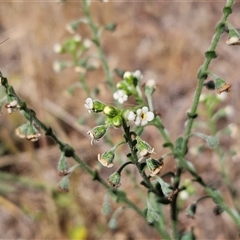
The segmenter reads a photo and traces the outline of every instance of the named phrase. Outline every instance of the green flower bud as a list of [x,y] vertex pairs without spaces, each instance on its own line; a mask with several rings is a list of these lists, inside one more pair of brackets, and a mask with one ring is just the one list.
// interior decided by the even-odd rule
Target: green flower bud
[[114,117],[113,120],[113,126],[116,128],[118,128],[122,126],[122,117],[119,115],[118,115]]
[[240,43],[240,35],[238,31],[231,26],[229,29],[229,37],[227,41],[226,40],[226,44],[231,46],[234,45],[239,45]]
[[106,125],[100,125],[93,128],[93,129],[88,131],[87,134],[89,134],[92,139],[91,141],[91,145],[93,145],[95,141],[98,141],[105,135],[108,128],[108,126]]
[[156,88],[156,84],[155,80],[151,79],[147,81],[145,85],[145,92],[146,96],[151,96],[154,92]]
[[38,140],[41,136],[40,132],[38,130],[33,124],[29,124],[28,129],[27,127],[26,137],[28,140],[34,142]]
[[150,176],[154,176],[158,174],[159,174],[162,169],[164,165],[164,162],[162,161],[158,161],[154,159],[150,158],[149,157],[146,161],[147,166],[151,173]]
[[65,158],[65,155],[62,151],[58,164],[58,168],[59,176],[64,176],[68,174],[69,173],[68,170],[68,166],[67,162]]
[[120,180],[121,182],[121,176],[118,172],[114,172],[114,173],[110,175],[107,181],[108,181],[109,185],[115,188],[116,188],[120,187],[121,183]]
[[64,192],[69,192],[69,176],[67,175],[65,176],[60,180],[59,185],[58,187],[59,191]]
[[192,203],[194,204],[189,205],[186,210],[186,215],[189,219],[190,218],[194,219],[194,216],[196,212],[197,207],[197,203]]
[[116,116],[118,112],[114,107],[110,106],[105,106],[104,110],[103,108],[103,113],[107,116],[111,118],[115,117]]
[[223,213],[224,211],[219,205],[215,205],[214,210],[213,208],[213,212],[215,215],[219,215]]
[[138,135],[136,138],[137,142],[136,147],[139,153],[140,157],[138,161],[144,160],[150,157],[153,152],[154,154],[154,148],[151,147],[147,142],[142,140]]
[[113,162],[115,155],[115,149],[113,148],[108,151],[103,153],[102,155],[98,154],[98,161],[104,166],[109,168],[113,167]]
[[127,91],[128,88],[125,82],[123,81],[121,81],[117,83],[117,86],[116,84],[117,89],[121,89]]
[[93,101],[93,112],[98,113],[98,112],[102,112],[104,109],[106,105],[101,102],[97,100]]
[[29,123],[26,123],[22,125],[15,129],[15,133],[18,137],[22,138],[26,138],[27,132],[28,126],[29,128]]
[[216,78],[215,80],[215,84],[216,88],[218,94],[221,94],[223,92],[229,92],[231,87],[231,85],[227,83],[227,82],[220,78]]
[[106,25],[105,28],[107,30],[111,32],[113,32],[116,28],[117,25],[114,23],[110,23]]
[[81,21],[77,20],[76,20],[72,22],[67,25],[66,28],[67,31],[72,34],[75,34],[78,28]]

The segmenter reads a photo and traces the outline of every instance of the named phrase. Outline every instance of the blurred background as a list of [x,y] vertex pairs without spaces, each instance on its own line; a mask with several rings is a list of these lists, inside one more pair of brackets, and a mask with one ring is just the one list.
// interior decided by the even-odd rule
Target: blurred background
[[[60,153],[52,140],[43,136],[36,144],[18,138],[13,131],[25,121],[19,113],[8,114],[4,107],[0,119],[0,181],[0,239],[159,239],[158,234],[130,209],[124,209],[118,217],[118,227],[112,230],[107,227],[111,216],[102,215],[102,205],[106,196],[106,190],[86,173],[79,169],[71,176],[70,193],[59,193],[57,165]],[[161,115],[165,126],[174,140],[183,133],[186,119],[186,111],[190,107],[197,81],[197,72],[204,59],[204,53],[209,47],[216,23],[221,19],[224,2],[220,1],[188,2],[178,1],[132,2],[111,0],[107,3],[94,1],[91,6],[91,11],[94,21],[101,26],[113,22],[118,26],[113,33],[107,31],[103,33],[101,44],[111,69],[119,68],[130,71],[141,70],[144,83],[149,79],[155,79],[157,87],[154,97],[154,107]],[[76,88],[71,95],[66,89],[79,80],[79,74],[70,67],[58,73],[53,70],[54,61],[61,59],[70,59],[69,55],[61,56],[53,51],[54,44],[63,42],[72,35],[65,28],[69,22],[84,16],[81,1],[51,2],[21,2],[9,1],[0,3],[0,42],[6,41],[0,45],[0,70],[22,99],[26,101],[30,107],[34,109],[41,120],[52,127],[61,139],[75,147],[77,152],[92,168],[99,169],[102,176],[106,178],[112,173],[112,169],[101,169],[97,161],[97,154],[109,149],[108,145],[102,141],[92,148],[86,132],[96,125],[94,116],[89,116],[84,106],[84,101],[89,96],[80,88]],[[227,34],[223,34],[217,49],[218,58],[212,61],[209,69],[232,85],[231,91],[218,107],[231,106],[232,114],[219,120],[217,129],[233,124],[235,131],[233,135],[224,137],[220,140],[223,150],[235,149],[238,154],[226,160],[226,169],[233,187],[237,188],[240,183],[239,174],[239,163],[240,159],[239,146],[240,103],[239,98],[240,85],[239,78],[240,46],[230,47],[226,45]],[[181,231],[189,230],[193,227],[198,239],[237,239],[238,231],[226,213],[216,217],[212,211],[214,204],[210,199],[200,203],[195,219],[188,219],[183,211],[179,214]],[[219,161],[214,152],[205,148],[200,155],[188,154],[188,158],[194,165],[206,182],[215,183],[217,188],[222,192],[227,203],[233,207],[233,200],[223,183],[220,173]],[[99,62],[97,62],[95,71],[89,72],[85,79],[89,87],[97,86],[100,91],[98,99],[111,105],[113,101]],[[141,179],[132,166],[122,179],[121,188],[129,193],[129,198],[141,207],[145,207],[144,197],[146,193],[144,189],[136,190],[130,176],[138,183]],[[148,127],[143,139],[150,142],[155,149],[158,157],[166,153],[166,149],[162,149],[162,140],[153,128]],[[195,184],[196,194],[181,203],[181,207],[185,208],[205,193]],[[232,14],[229,19],[233,26],[239,28],[239,18],[240,4],[236,3]],[[82,24],[77,32],[83,38],[91,39],[91,33],[88,26]],[[169,158],[163,171],[174,170],[174,160]],[[121,130],[111,132],[115,144],[121,139]],[[204,107],[200,107],[200,120],[207,121]],[[194,138],[189,147],[204,143]],[[110,199],[113,212],[120,206]],[[90,54],[97,54],[94,45],[89,50]],[[124,160],[125,148],[118,156]],[[169,215],[169,207],[166,205],[166,219]],[[85,118],[85,122],[79,124],[79,118]],[[0,88],[0,95],[4,96],[4,89]],[[75,163],[69,159],[69,166]],[[210,93],[205,88],[203,93]],[[192,178],[186,174],[185,179]],[[210,134],[206,129],[204,134]],[[120,80],[117,76],[115,82]]]

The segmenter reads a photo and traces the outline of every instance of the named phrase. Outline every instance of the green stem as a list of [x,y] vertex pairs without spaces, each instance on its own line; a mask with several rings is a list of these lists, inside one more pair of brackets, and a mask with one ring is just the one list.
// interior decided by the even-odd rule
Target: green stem
[[83,0],[84,11],[85,15],[87,18],[89,27],[90,27],[93,37],[93,41],[98,51],[99,57],[101,61],[104,72],[107,78],[107,81],[110,88],[113,93],[115,91],[114,86],[112,73],[109,68],[107,61],[100,43],[100,39],[98,31],[98,28],[94,23],[91,16],[89,4],[88,5],[87,0]]
[[[198,82],[192,105],[190,112],[190,116],[192,116],[196,115],[197,108],[199,103],[199,99],[201,94],[204,82],[208,74],[208,69],[212,59],[213,59],[213,57],[210,53],[209,55],[205,54],[205,58],[206,57],[204,62],[200,68],[198,75]],[[211,45],[208,52],[215,52],[218,43],[221,35],[223,31],[221,26],[224,26],[226,22],[229,15],[230,15],[231,11],[224,11],[224,13],[219,23],[217,24],[216,31],[212,39],[211,44]],[[187,146],[188,142],[188,137],[186,136],[189,136],[191,132],[194,119],[194,117],[189,117],[187,125],[185,131],[185,137],[182,146],[182,153],[185,153],[186,151]],[[225,8],[232,8],[234,1],[235,0],[228,0],[225,6]]]
[[108,190],[110,190],[111,194],[115,196],[119,196],[120,201],[124,203],[134,210],[141,216],[145,219],[145,216],[143,212],[131,201],[125,195],[121,194],[121,192],[115,189],[112,189],[104,179],[99,176],[97,172],[92,170],[74,151],[74,149],[69,145],[61,141],[53,131],[42,122],[38,119],[34,111],[27,107],[26,103],[21,100],[15,92],[12,86],[8,85],[7,78],[3,77],[0,71],[0,77],[2,85],[5,87],[7,94],[17,100],[19,105],[21,106],[21,110],[23,114],[27,120],[32,119],[34,123],[35,123],[39,126],[38,127],[45,131],[46,135],[50,137],[58,144],[61,151],[65,149],[70,149],[70,153],[69,153],[74,160],[78,163],[81,168],[93,177],[93,179],[99,182]]
[[133,161],[137,168],[139,172],[143,179],[143,180],[150,191],[157,194],[157,192],[153,186],[151,182],[144,171],[140,168],[140,164],[138,162],[138,158],[136,152],[137,152],[133,141],[132,138],[130,131],[129,133],[129,128],[126,123],[124,119],[123,121],[123,129],[125,133],[126,140],[128,144],[131,151],[131,156],[132,154]]

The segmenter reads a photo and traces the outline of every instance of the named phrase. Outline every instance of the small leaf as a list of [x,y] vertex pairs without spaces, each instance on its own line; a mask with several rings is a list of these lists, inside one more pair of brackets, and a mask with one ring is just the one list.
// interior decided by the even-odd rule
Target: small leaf
[[216,148],[218,146],[219,142],[219,141],[216,137],[212,136],[208,136],[206,140],[207,143],[210,148]]
[[212,136],[208,136],[202,133],[197,132],[192,135],[194,135],[201,138],[205,140],[210,148],[216,148],[218,146],[219,142],[219,139],[218,141],[217,137]]
[[172,194],[173,191],[171,185],[165,182],[159,177],[157,177],[157,180],[161,186],[162,191],[165,196],[167,197]]
[[102,213],[105,215],[107,215],[111,213],[111,207],[109,201],[108,193],[106,194],[105,195],[102,207]]
[[154,207],[148,198],[147,205],[147,209],[146,218],[149,223],[153,223],[154,221],[158,221],[160,217],[160,216],[154,208]]
[[189,205],[186,210],[186,216],[190,218],[194,219],[195,213],[196,213],[197,205],[198,204],[194,203],[190,205]]
[[148,222],[153,223],[154,221],[158,221],[160,216],[159,215],[157,212],[152,209],[148,209],[147,212],[147,213],[146,217]]
[[189,232],[186,232],[181,235],[180,240],[195,240],[196,238],[194,234],[193,229]]

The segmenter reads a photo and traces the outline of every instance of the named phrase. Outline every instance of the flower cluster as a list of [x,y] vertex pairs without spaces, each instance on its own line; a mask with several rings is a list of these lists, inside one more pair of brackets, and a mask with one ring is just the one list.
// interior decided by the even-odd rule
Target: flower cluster
[[142,78],[142,75],[140,71],[138,70],[134,72],[125,72],[123,76],[123,80],[118,83],[117,86],[117,91],[113,94],[113,98],[119,102],[121,104],[122,104],[127,101],[129,96],[133,95],[135,96],[139,95],[138,90],[137,92],[137,87],[139,83]]
[[[117,84],[117,89],[113,96],[113,98],[122,104],[127,101],[129,96],[135,97],[138,107],[130,109],[120,109],[103,103],[97,100],[93,100],[92,98],[87,98],[84,104],[89,113],[102,113],[106,116],[105,123],[102,125],[96,126],[87,132],[91,136],[91,145],[103,138],[109,128],[112,127],[118,128],[122,126],[126,125],[127,121],[133,121],[138,126],[145,126],[155,118],[154,113],[150,111],[143,99],[141,89],[140,91],[139,83],[142,77],[142,73],[138,70],[134,72],[125,72],[123,76],[123,80]],[[163,167],[163,161],[153,159],[151,156],[154,152],[154,149],[148,143],[144,141],[138,136],[134,135],[136,142],[136,146],[138,162],[135,162],[134,162],[133,158],[129,161],[123,164],[119,169],[119,170],[110,175],[107,182],[113,187],[119,188],[121,179],[121,172],[124,167],[129,164],[139,164],[139,162],[144,161],[146,166],[150,172],[150,176],[155,176],[160,173],[160,172]],[[126,143],[127,139],[126,137],[125,140],[116,145],[109,150],[97,156],[98,161],[105,167],[110,168],[114,166],[115,150],[121,144]],[[154,80],[150,80],[144,85],[145,93],[150,107],[152,110],[152,104],[150,99],[155,90],[156,84]],[[125,133],[127,132],[126,127],[124,127]]]

